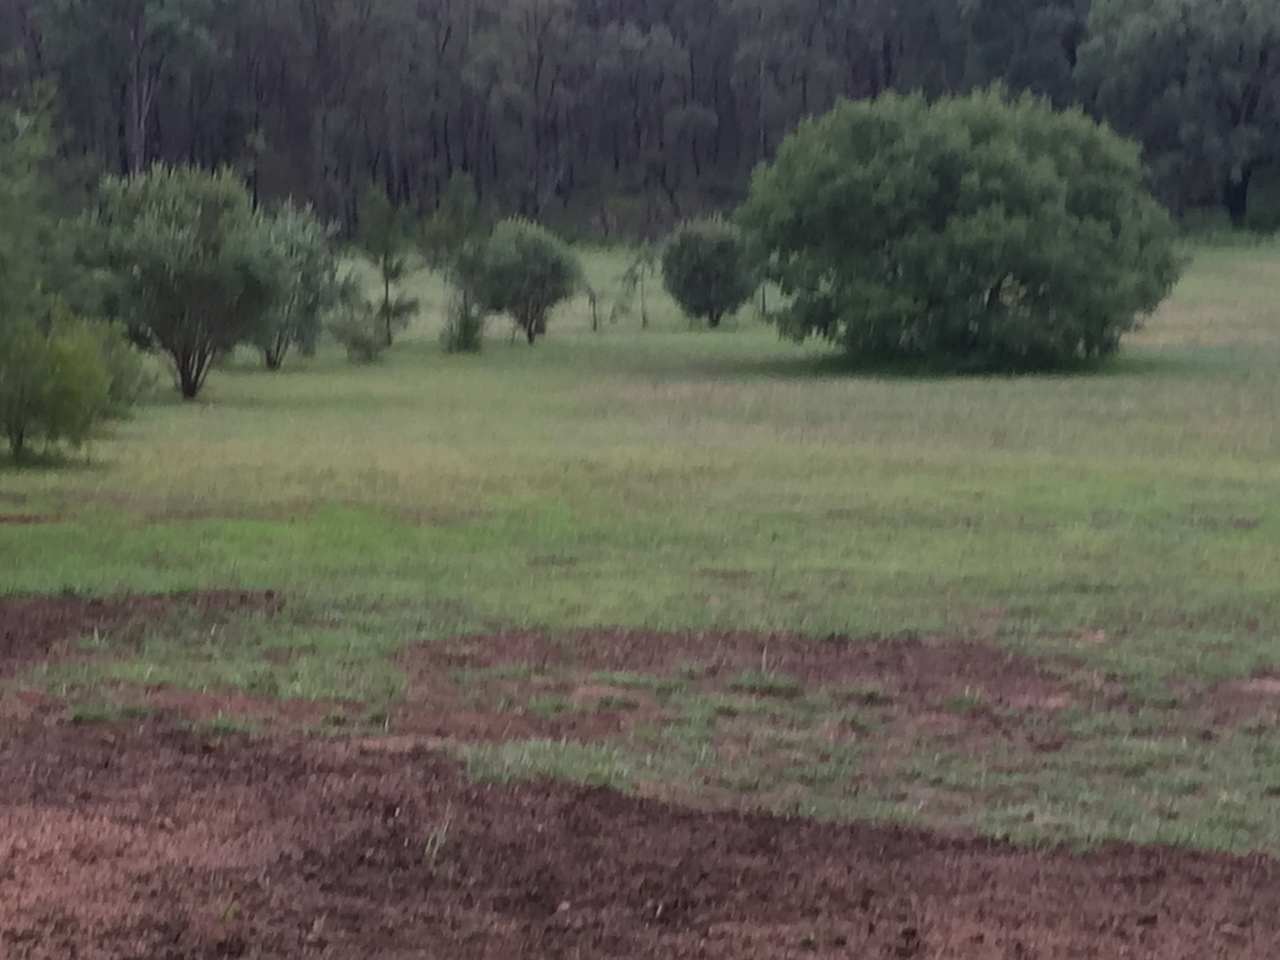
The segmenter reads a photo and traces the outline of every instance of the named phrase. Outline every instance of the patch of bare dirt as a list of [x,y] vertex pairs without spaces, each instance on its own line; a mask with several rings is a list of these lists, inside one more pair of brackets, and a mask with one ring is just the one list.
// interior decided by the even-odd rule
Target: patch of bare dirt
[[281,602],[273,592],[220,591],[159,596],[129,596],[109,598],[86,598],[73,595],[17,597],[0,597],[0,678],[11,675],[21,668],[66,654],[79,640],[94,633],[115,633],[135,629],[175,611],[186,610],[207,618],[235,612],[277,609]]
[[1232,727],[1259,721],[1280,724],[1280,675],[1272,673],[1262,673],[1250,678],[1225,682],[1217,685],[1199,698],[1199,711],[1208,727]]
[[701,632],[668,634],[623,630],[601,630],[553,636],[530,631],[460,639],[447,647],[416,648],[407,659],[414,677],[432,679],[460,670],[477,672],[524,668],[537,674],[571,673],[584,683],[592,674],[627,673],[678,680],[712,692],[730,689],[745,675],[796,682],[806,692],[824,691],[848,706],[873,708],[918,718],[931,717],[942,727],[962,726],[985,734],[1019,724],[1020,715],[1050,716],[1076,703],[1077,690],[1047,663],[1005,651],[991,644],[938,638],[911,637],[873,640]]
[[1226,857],[1116,846],[1088,856],[1024,851],[982,841],[879,826],[841,826],[765,816],[700,813],[604,791],[549,784],[498,787],[470,784],[453,763],[411,744],[398,752],[309,740],[206,739],[144,724],[112,731],[43,728],[0,734],[0,955],[13,960],[192,960],[196,958],[579,958],[936,958],[940,960],[1272,958],[1280,938],[1280,865],[1271,859]]
[[549,739],[588,742],[616,737],[637,724],[661,717],[662,710],[651,695],[613,688],[570,677],[509,678],[462,674],[455,654],[423,646],[402,657],[408,680],[405,696],[391,710],[387,725],[401,735],[417,735],[430,741],[495,742],[522,739]]
[[60,518],[54,516],[26,514],[6,514],[0,513],[0,526],[31,526],[52,524],[59,522]]
[[730,676],[747,671],[778,674],[826,688],[889,680],[902,695],[930,699],[978,690],[993,703],[1011,704],[1060,696],[1065,692],[1061,680],[1040,661],[1005,651],[991,645],[944,638],[911,637],[866,640],[843,637],[813,638],[795,635],[697,632],[665,634],[621,629],[574,632],[553,637],[538,632],[516,632],[458,640],[447,651],[449,662],[459,667],[543,666],[569,663],[598,671],[629,671],[668,676],[687,673],[692,666],[711,677]]
[[196,723],[232,720],[269,725],[271,729],[310,729],[327,724],[345,725],[353,717],[360,717],[361,711],[357,705],[338,702],[255,697],[234,693],[208,693],[160,687],[126,687],[113,691],[112,701],[123,707],[135,706],[163,716],[169,716]]

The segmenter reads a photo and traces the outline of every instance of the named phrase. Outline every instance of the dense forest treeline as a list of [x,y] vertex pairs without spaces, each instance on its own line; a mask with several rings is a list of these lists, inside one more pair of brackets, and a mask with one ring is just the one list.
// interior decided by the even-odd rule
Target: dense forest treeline
[[259,197],[297,196],[353,227],[362,190],[373,179],[398,203],[423,213],[435,207],[454,172],[467,172],[487,206],[605,234],[649,231],[699,211],[740,201],[750,172],[802,118],[824,112],[842,97],[860,99],[892,89],[959,93],[996,82],[1087,109],[1143,142],[1157,192],[1175,211],[1219,203],[1240,223],[1248,214],[1250,188],[1272,161],[1280,131],[1280,7],[1271,0],[0,0],[0,96],[20,103],[50,98],[65,155],[89,175],[136,172],[156,161],[235,167]]

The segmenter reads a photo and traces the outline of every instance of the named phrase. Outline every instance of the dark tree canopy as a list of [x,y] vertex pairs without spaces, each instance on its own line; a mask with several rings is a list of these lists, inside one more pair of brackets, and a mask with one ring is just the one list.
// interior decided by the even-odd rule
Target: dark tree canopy
[[1058,106],[1079,103],[1141,138],[1172,204],[1225,203],[1238,218],[1250,183],[1275,162],[1280,52],[1272,0],[541,0],[0,0],[0,98],[52,90],[67,157],[101,172],[135,173],[154,163],[236,169],[259,201],[296,197],[351,232],[358,226],[362,190],[373,180],[396,204],[422,216],[436,209],[457,173],[467,174],[480,202],[500,217],[514,214],[601,234],[631,233],[653,238],[673,223],[740,202],[750,173],[804,117],[822,114],[842,98],[867,99],[886,91],[961,94],[997,83],[1048,97]]
[[1235,224],[1242,225],[1248,213],[1250,185],[1259,169],[1275,160],[1280,149],[1280,5],[1272,0],[1095,0],[1090,19],[1090,38],[1081,52],[1081,92],[1119,129],[1141,140],[1163,193],[1175,206],[1220,200]]
[[986,367],[1039,367],[1104,356],[1169,292],[1178,271],[1172,224],[1146,188],[1137,148],[1077,111],[1061,112],[1028,95],[1012,101],[998,91],[930,103],[918,96],[886,95],[874,101],[844,104],[825,117],[806,123],[782,145],[776,163],[758,172],[741,216],[777,284],[794,300],[781,318],[784,332],[800,339],[815,334],[841,343],[857,357],[937,359]]
[[706,320],[711,329],[717,328],[725,316],[739,309],[750,297],[757,284],[749,263],[747,250],[737,228],[720,217],[685,223],[673,233],[663,252],[662,266],[664,286],[688,316]]

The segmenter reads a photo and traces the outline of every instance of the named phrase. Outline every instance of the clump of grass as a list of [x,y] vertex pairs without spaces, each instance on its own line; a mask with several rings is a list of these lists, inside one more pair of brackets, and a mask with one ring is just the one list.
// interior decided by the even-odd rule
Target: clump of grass
[[967,687],[963,692],[947,699],[943,706],[946,711],[957,715],[970,717],[985,713],[989,708],[989,704],[982,691]]
[[686,680],[622,671],[602,671],[594,674],[592,680],[598,684],[622,689],[645,690],[660,696],[669,696],[684,691],[687,686]]
[[640,703],[634,699],[622,696],[609,695],[600,698],[595,705],[596,709],[602,711],[627,712],[639,709]]
[[236,717],[220,713],[216,717],[204,724],[200,729],[209,734],[216,736],[230,736],[250,734],[257,732],[258,728],[256,724],[244,718]]
[[149,708],[141,706],[106,703],[79,704],[71,709],[69,720],[73,725],[82,726],[106,725],[147,718],[153,711]]
[[893,702],[893,697],[879,686],[871,685],[858,685],[847,688],[839,693],[839,698],[850,704],[871,708],[892,706]]
[[578,707],[566,697],[558,695],[544,695],[532,698],[528,704],[528,711],[534,715],[551,718],[575,711]]
[[783,698],[797,698],[803,695],[803,687],[799,680],[788,675],[764,670],[746,671],[734,679],[729,686],[735,692],[759,696]]

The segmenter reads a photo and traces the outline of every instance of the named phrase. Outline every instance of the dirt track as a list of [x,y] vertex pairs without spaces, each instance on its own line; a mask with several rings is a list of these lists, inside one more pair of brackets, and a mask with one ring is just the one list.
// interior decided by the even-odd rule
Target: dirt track
[[15,960],[114,958],[330,957],[337,958],[685,957],[1028,958],[1272,958],[1280,951],[1280,870],[1275,862],[1118,848],[1085,857],[1036,854],[909,831],[692,812],[605,792],[554,785],[487,787],[469,784],[452,763],[424,750],[394,753],[375,746],[301,739],[211,740],[150,725],[107,731],[29,724],[0,736],[0,954]]

